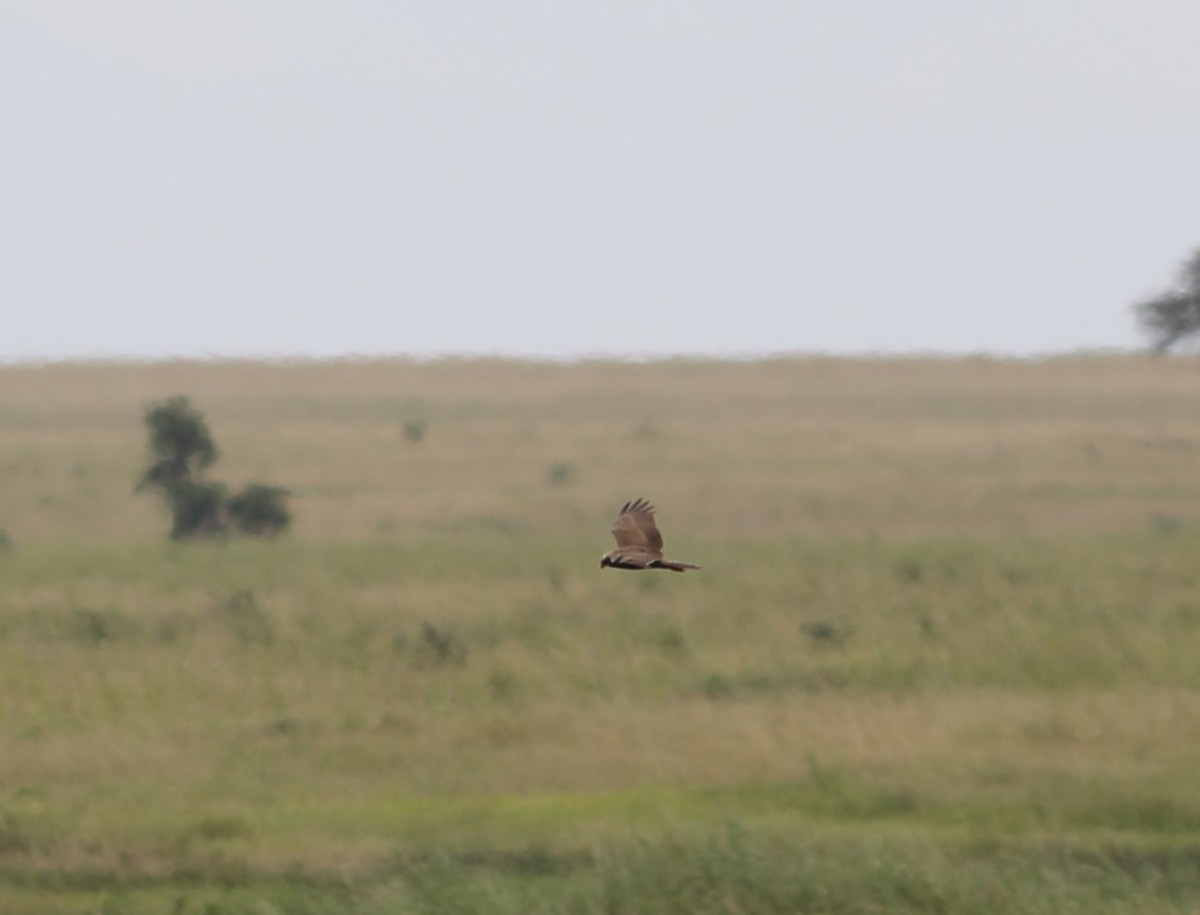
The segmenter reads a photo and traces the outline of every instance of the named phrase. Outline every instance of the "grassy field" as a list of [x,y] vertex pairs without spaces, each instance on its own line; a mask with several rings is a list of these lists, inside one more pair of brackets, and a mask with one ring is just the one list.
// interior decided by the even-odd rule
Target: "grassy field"
[[[1040,361],[832,359],[563,365],[488,361],[0,366],[0,897],[0,911],[19,913],[827,913],[1200,912],[1200,367],[1194,361],[1091,356]],[[252,479],[288,486],[297,523],[284,539],[171,545],[164,506],[132,489],[145,462],[144,406],[178,393],[203,410],[223,454],[212,475],[236,487]],[[615,509],[636,495],[655,501],[670,556],[705,565],[689,575],[600,571]],[[403,434],[412,422],[426,424],[419,443]]]

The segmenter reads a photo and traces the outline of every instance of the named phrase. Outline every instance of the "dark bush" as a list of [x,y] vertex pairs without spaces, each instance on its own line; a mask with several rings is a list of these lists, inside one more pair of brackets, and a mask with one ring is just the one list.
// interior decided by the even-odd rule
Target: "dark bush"
[[240,532],[253,536],[267,536],[276,534],[287,528],[292,518],[286,503],[288,492],[285,488],[250,482],[241,492],[229,498],[227,505],[228,515],[233,524]]
[[173,522],[170,537],[174,540],[222,536],[227,530],[224,509],[227,489],[221,484],[213,482],[189,482],[179,482],[165,492],[172,510]]

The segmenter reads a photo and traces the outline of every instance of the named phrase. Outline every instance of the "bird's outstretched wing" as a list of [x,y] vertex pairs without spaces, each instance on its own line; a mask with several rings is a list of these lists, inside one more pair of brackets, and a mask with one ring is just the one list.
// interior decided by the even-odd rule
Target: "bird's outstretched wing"
[[619,549],[635,547],[660,555],[663,548],[663,539],[656,525],[653,506],[644,499],[639,498],[623,506],[612,528],[612,533]]

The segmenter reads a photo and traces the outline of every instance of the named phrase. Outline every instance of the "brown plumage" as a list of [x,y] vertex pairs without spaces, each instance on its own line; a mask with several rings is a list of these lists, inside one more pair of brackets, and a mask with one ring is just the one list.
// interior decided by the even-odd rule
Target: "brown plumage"
[[617,548],[608,552],[601,559],[601,568],[608,567],[631,570],[654,569],[666,569],[679,572],[689,569],[700,569],[698,565],[668,560],[663,557],[663,538],[656,525],[654,514],[656,510],[645,500],[639,498],[623,506],[612,528],[612,533],[617,543]]

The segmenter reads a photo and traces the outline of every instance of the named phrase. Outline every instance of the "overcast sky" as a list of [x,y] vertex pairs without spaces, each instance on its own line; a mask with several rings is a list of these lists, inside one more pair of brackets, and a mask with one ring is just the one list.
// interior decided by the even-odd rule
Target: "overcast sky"
[[359,2],[5,0],[0,14],[0,358],[100,356],[497,353],[516,354],[986,351],[1036,353],[1138,344],[1128,305],[1164,287],[1200,238],[1197,198],[1200,188],[1200,5],[1193,0],[1072,0],[807,2]]

